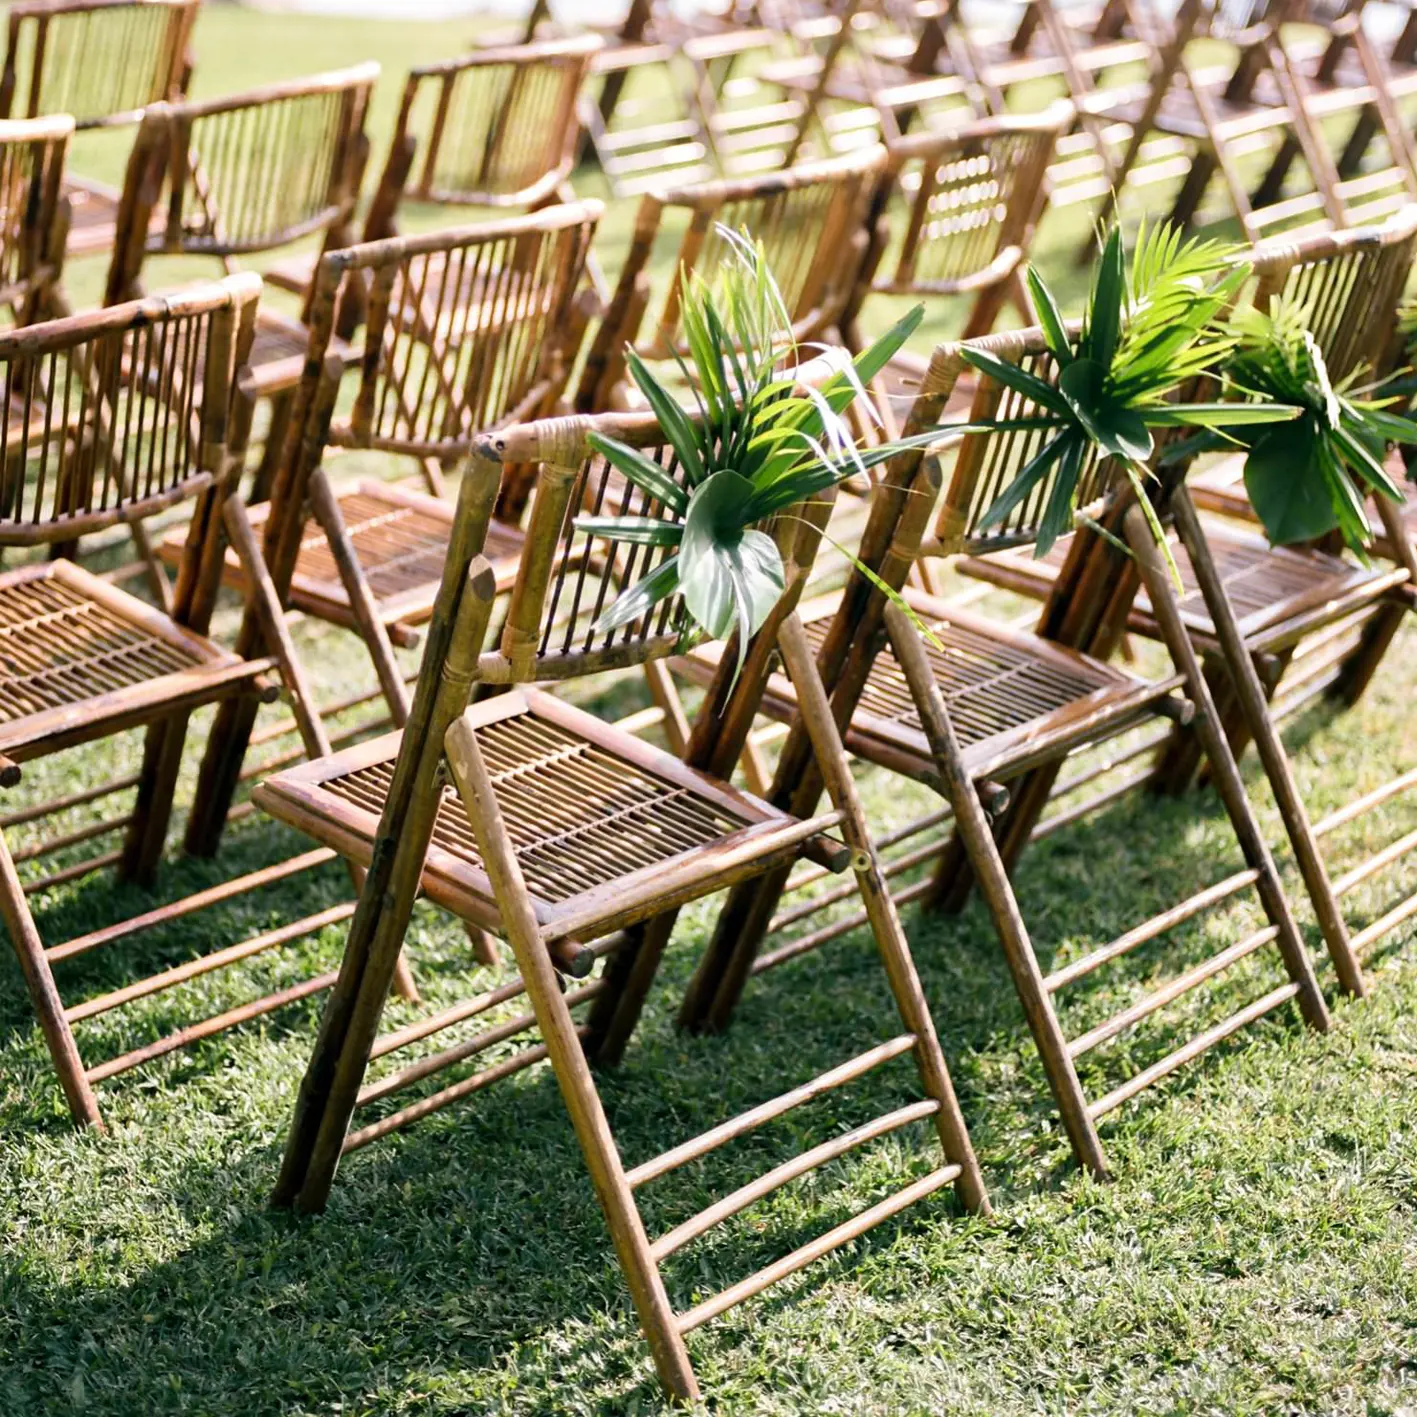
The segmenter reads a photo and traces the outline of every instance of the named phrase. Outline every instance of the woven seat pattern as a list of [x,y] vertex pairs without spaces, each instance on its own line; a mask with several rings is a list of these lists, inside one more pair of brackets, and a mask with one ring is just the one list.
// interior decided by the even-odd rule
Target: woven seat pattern
[[[996,640],[971,628],[936,620],[928,626],[939,645],[925,641],[926,652],[963,747],[1022,726],[1117,682],[1099,666],[1094,672],[1083,662],[1072,668],[1030,655],[1024,647]],[[888,647],[878,655],[861,699],[862,707],[876,717],[918,730],[923,729],[903,671]],[[830,622],[824,618],[807,626],[809,639],[819,648]]]
[[152,634],[60,580],[45,578],[11,585],[0,591],[0,721],[11,722],[45,710],[83,702],[97,696],[187,669],[201,662],[198,657]]
[[[495,783],[499,804],[520,865],[535,898],[556,904],[637,870],[651,867],[710,844],[748,824],[687,790],[665,782],[563,728],[524,714],[479,728],[478,741]],[[434,832],[435,846],[481,871],[482,863],[471,828],[452,788],[445,788]],[[363,767],[325,784],[327,790],[378,817],[382,810],[393,769],[392,760]]]

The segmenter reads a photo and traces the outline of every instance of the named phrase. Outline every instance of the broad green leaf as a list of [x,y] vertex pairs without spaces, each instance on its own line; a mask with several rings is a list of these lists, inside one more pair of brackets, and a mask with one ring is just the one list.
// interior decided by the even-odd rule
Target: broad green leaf
[[736,621],[735,578],[740,578],[752,617],[742,633],[751,636],[783,590],[784,572],[776,545],[764,533],[750,529],[745,513],[753,493],[752,484],[735,471],[725,470],[712,474],[693,494],[685,519],[680,554],[680,582],[687,608],[704,630],[715,638],[724,638]]
[[1329,495],[1319,454],[1318,426],[1314,414],[1306,413],[1301,419],[1267,428],[1256,440],[1245,462],[1244,481],[1250,500],[1271,544],[1282,545],[1316,539],[1334,529],[1339,519]]
[[587,435],[588,443],[639,488],[671,510],[682,515],[688,506],[688,495],[668,472],[638,450],[611,438],[595,433]]
[[672,555],[658,567],[620,595],[594,623],[592,630],[597,634],[610,632],[638,619],[680,588],[679,573],[679,555]]
[[1089,305],[1085,354],[1105,370],[1110,369],[1117,345],[1125,296],[1124,270],[1120,227],[1113,226],[1105,243]]
[[677,522],[654,518],[626,517],[578,516],[573,520],[576,529],[590,536],[602,537],[629,544],[659,546],[679,544],[683,526]]
[[981,529],[1000,524],[1019,505],[1023,502],[1056,461],[1072,446],[1081,442],[1080,434],[1071,428],[1049,441],[1020,471],[1014,480],[985,512],[979,523]]
[[1068,419],[1072,416],[1069,403],[1053,386],[1017,365],[1002,360],[990,352],[965,345],[960,350],[967,363],[996,381],[1030,399],[1041,407]]
[[1041,559],[1047,556],[1059,537],[1071,528],[1075,494],[1086,450],[1082,439],[1069,439],[1058,463],[1058,469],[1038,529],[1034,552],[1035,558]]
[[1078,420],[1094,443],[1109,455],[1127,461],[1144,461],[1152,453],[1152,440],[1142,416],[1134,410],[1118,404],[1108,398],[1105,387],[1105,368],[1091,358],[1078,358],[1060,373],[1058,385]]
[[1269,403],[1220,402],[1216,403],[1169,404],[1149,406],[1142,412],[1146,422],[1151,427],[1196,426],[1213,429],[1293,421],[1302,415],[1303,410],[1295,405]]

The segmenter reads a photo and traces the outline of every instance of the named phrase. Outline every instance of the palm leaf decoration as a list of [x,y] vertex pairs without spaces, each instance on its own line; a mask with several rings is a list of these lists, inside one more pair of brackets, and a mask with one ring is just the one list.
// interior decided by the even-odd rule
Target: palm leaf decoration
[[1233,435],[1247,450],[1243,476],[1250,501],[1273,545],[1313,540],[1337,529],[1360,558],[1371,535],[1364,504],[1369,491],[1402,502],[1404,493],[1383,468],[1388,443],[1417,444],[1417,422],[1389,410],[1393,399],[1359,397],[1356,391],[1361,369],[1336,385],[1330,379],[1321,350],[1308,328],[1309,310],[1300,304],[1277,300],[1268,313],[1251,307],[1236,313],[1231,323],[1236,342],[1225,371],[1238,393],[1255,400],[1291,407],[1297,415],[1292,421],[1255,429],[1237,429]]
[[1293,409],[1257,404],[1170,402],[1181,386],[1214,366],[1235,340],[1219,319],[1248,275],[1248,268],[1235,260],[1238,248],[1215,240],[1183,240],[1180,231],[1164,223],[1140,233],[1128,268],[1117,226],[1107,234],[1092,283],[1080,335],[1071,337],[1053,296],[1034,267],[1024,274],[1049,351],[1058,369],[1056,385],[988,353],[966,347],[964,356],[974,367],[1036,404],[1050,432],[1039,451],[984,514],[982,526],[1000,524],[1051,471],[1055,477],[1040,519],[1034,554],[1043,558],[1078,518],[1078,481],[1093,450],[1114,460],[1131,480],[1161,545],[1166,545],[1142,482],[1155,449],[1154,430],[1184,426],[1219,429],[1238,423],[1293,419]]
[[912,447],[923,446],[939,437],[934,432],[859,449],[844,415],[917,327],[924,313],[918,306],[818,389],[801,389],[780,371],[796,362],[790,319],[760,243],[720,226],[730,254],[714,291],[696,274],[685,279],[681,316],[689,360],[679,362],[702,417],[691,418],[633,350],[628,355],[630,373],[659,422],[683,481],[640,452],[609,437],[591,436],[593,447],[670,516],[622,517],[577,516],[575,526],[589,535],[671,550],[653,572],[619,595],[593,627],[607,633],[636,620],[677,592],[689,621],[678,628],[723,639],[737,629],[740,669],[750,641],[784,590],[785,573],[777,544],[760,526],[776,514]]

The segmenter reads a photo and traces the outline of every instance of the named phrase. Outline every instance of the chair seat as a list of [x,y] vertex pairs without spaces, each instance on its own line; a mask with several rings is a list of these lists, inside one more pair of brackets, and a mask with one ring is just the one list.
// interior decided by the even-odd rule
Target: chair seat
[[[469,711],[545,938],[591,940],[798,856],[803,844],[838,823],[835,811],[804,822],[683,765],[678,759],[570,705],[532,689],[516,689],[479,702]],[[279,773],[261,784],[253,795],[263,810],[361,864],[368,864],[402,736],[394,733]],[[467,921],[495,930],[500,928],[493,895],[467,815],[453,789],[445,786],[421,883],[430,898]]]
[[[70,175],[64,178],[62,191],[70,206],[70,226],[65,250],[70,256],[111,255],[116,239],[116,224],[121,193],[107,185]],[[160,205],[154,212],[149,229],[153,233],[163,233],[166,225],[166,209]]]
[[66,560],[28,565],[0,574],[0,754],[20,762],[151,721],[162,713],[209,702],[250,688],[250,681],[273,664],[269,659],[245,661],[170,620],[165,614]]
[[[304,323],[264,306],[259,309],[249,362],[253,389],[259,395],[269,395],[294,390],[302,377],[310,331]],[[346,368],[352,367],[361,357],[356,347],[332,334],[328,354],[341,356]]]
[[[1401,571],[1360,568],[1336,556],[1309,549],[1274,548],[1262,537],[1215,521],[1205,522],[1206,540],[1245,637],[1271,646],[1284,635],[1285,627],[1326,606],[1358,608],[1403,579]],[[1034,559],[1028,547],[962,559],[957,564],[963,573],[1038,599],[1047,598],[1063,566],[1073,537],[1062,536],[1045,559]],[[1171,545],[1183,588],[1179,603],[1184,624],[1199,646],[1209,649],[1216,644],[1215,631],[1184,550],[1173,538]],[[1129,629],[1148,638],[1159,638],[1159,630],[1145,590],[1139,593],[1129,615]]]
[[[903,597],[936,640],[923,643],[973,777],[1007,777],[1062,755],[1079,743],[1114,733],[1152,712],[1150,706],[1177,686],[1179,679],[1147,681],[1030,633],[1013,630],[909,587]],[[846,735],[846,745],[858,756],[927,781],[935,775],[934,761],[903,672],[887,644],[877,656]],[[839,592],[806,602],[800,611],[813,648],[819,647],[839,606]],[[772,676],[763,710],[785,720],[796,714],[795,694],[786,675]],[[714,666],[720,646],[710,646],[693,654],[701,678]]]
[[[455,511],[451,503],[398,486],[367,480],[337,494],[345,525],[384,624],[418,625],[429,618],[437,595]],[[357,628],[345,587],[323,530],[311,519],[302,540],[290,589],[290,606],[322,620],[353,629]],[[514,577],[524,535],[519,528],[494,521],[489,525],[486,554],[491,558],[499,590],[508,589]],[[185,528],[177,527],[162,540],[159,553],[166,565],[179,565],[186,537]],[[245,590],[245,578],[239,559],[228,547],[223,579],[232,589]],[[262,530],[270,514],[269,502],[249,508],[252,525]]]

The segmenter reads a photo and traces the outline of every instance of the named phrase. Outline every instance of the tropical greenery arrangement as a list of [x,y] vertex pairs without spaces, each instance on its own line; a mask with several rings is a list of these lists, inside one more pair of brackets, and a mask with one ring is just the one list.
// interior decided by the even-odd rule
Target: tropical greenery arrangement
[[1092,282],[1080,334],[1071,336],[1050,290],[1031,265],[1024,274],[1049,351],[1058,368],[1056,384],[982,350],[966,349],[965,358],[976,368],[1035,403],[1049,435],[1039,450],[985,514],[983,525],[997,524],[1058,464],[1058,468],[1040,524],[1035,553],[1042,558],[1076,521],[1079,479],[1093,451],[1111,458],[1132,482],[1159,543],[1165,548],[1163,532],[1143,485],[1155,448],[1154,430],[1193,426],[1217,432],[1242,425],[1295,419],[1294,409],[1275,404],[1223,402],[1170,402],[1186,383],[1216,368],[1236,342],[1222,317],[1249,273],[1233,245],[1213,240],[1184,241],[1178,229],[1165,224],[1141,230],[1128,267],[1118,227],[1108,233]]
[[[1266,312],[1251,307],[1238,311],[1229,324],[1236,340],[1223,373],[1237,392],[1256,401],[1295,409],[1299,415],[1290,421],[1256,429],[1237,428],[1229,436],[1247,449],[1243,475],[1249,498],[1272,544],[1312,541],[1338,528],[1347,544],[1362,557],[1370,532],[1364,504],[1368,492],[1377,492],[1401,503],[1404,494],[1383,469],[1387,443],[1417,443],[1417,423],[1388,409],[1393,399],[1360,398],[1355,390],[1364,371],[1360,369],[1336,386],[1330,379],[1321,350],[1308,328],[1309,312],[1303,305],[1278,301]],[[1210,446],[1221,445],[1212,434]]]
[[784,570],[777,544],[760,526],[778,513],[939,434],[860,447],[844,414],[854,405],[873,418],[866,387],[918,327],[924,309],[919,305],[847,365],[815,388],[799,384],[793,371],[798,358],[785,305],[760,244],[720,226],[730,251],[715,290],[695,274],[684,283],[682,322],[689,358],[678,363],[702,417],[693,420],[632,349],[628,353],[630,373],[657,417],[683,479],[639,451],[614,439],[593,435],[592,444],[613,466],[673,516],[578,516],[579,530],[621,542],[672,549],[653,571],[620,595],[596,623],[598,633],[629,624],[675,592],[681,592],[686,631],[722,638],[738,628],[738,660],[784,590]]

